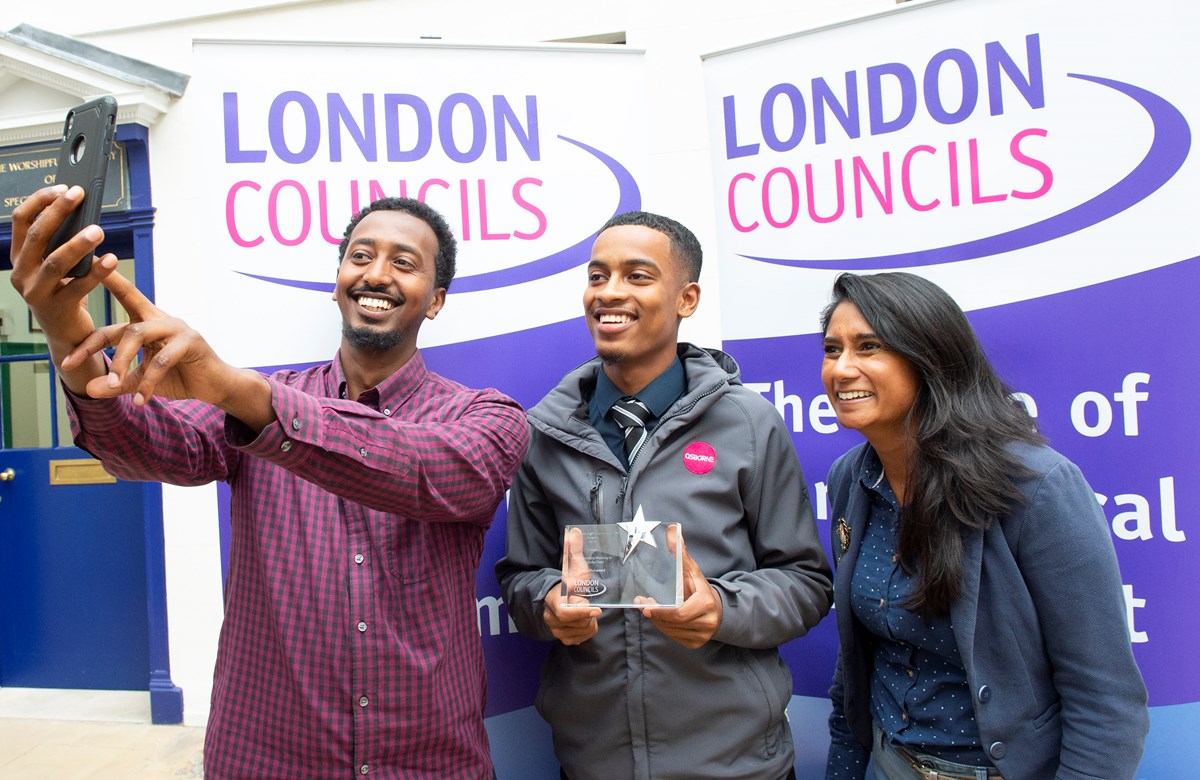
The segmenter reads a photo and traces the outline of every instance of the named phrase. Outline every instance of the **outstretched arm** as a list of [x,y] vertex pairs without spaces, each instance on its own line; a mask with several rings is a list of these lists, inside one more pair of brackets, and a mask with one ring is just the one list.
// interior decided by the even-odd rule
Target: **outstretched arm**
[[[77,394],[106,399],[129,393],[140,406],[153,395],[176,399],[193,398],[215,405],[258,431],[271,421],[271,391],[264,377],[253,371],[238,369],[222,362],[201,336],[182,321],[164,314],[127,280],[114,272],[118,262],[111,253],[98,258],[87,275],[73,280],[64,274],[103,240],[103,230],[92,224],[47,256],[46,247],[57,228],[84,199],[83,188],[58,186],[41,189],[23,202],[13,213],[12,284],[29,306],[45,334],[51,356],[66,388]],[[103,283],[129,315],[131,323],[97,328],[87,309],[87,295]],[[116,346],[111,368],[107,367],[101,351]],[[135,364],[139,350],[143,351],[143,362]]]
[[[111,366],[105,375],[91,378],[84,386],[88,395],[99,399],[132,394],[136,404],[143,405],[153,396],[175,399],[194,399],[216,406],[258,432],[275,419],[271,388],[265,377],[253,370],[236,368],[222,361],[202,336],[183,321],[168,315],[153,304],[128,280],[115,274],[104,278],[103,283],[129,315],[131,322],[95,329],[63,359],[64,370],[90,364],[104,348],[115,347]],[[136,362],[139,351],[143,354],[141,362]]]

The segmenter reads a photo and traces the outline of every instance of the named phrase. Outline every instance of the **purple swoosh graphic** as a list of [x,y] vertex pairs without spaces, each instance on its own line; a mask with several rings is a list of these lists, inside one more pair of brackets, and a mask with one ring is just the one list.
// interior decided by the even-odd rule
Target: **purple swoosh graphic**
[[[593,233],[576,244],[547,256],[513,267],[475,275],[455,278],[451,286],[451,293],[474,292],[511,286],[550,276],[585,264],[590,258],[590,247],[598,233]],[[594,156],[608,168],[618,183],[619,199],[613,215],[640,209],[641,205],[640,189],[630,172],[614,158],[582,142],[559,135],[559,139],[576,146]],[[321,292],[333,292],[333,283],[274,278],[243,272],[236,272],[242,275],[273,284]]]
[[926,266],[984,257],[1036,245],[1080,231],[1112,217],[1147,198],[1173,177],[1188,157],[1191,139],[1190,128],[1183,114],[1168,101],[1142,88],[1105,78],[1067,73],[1070,78],[1080,79],[1109,87],[1133,99],[1150,115],[1154,129],[1153,141],[1144,158],[1128,175],[1097,196],[1068,210],[1035,223],[991,236],[952,245],[896,254],[848,259],[789,259],[742,255],[748,259],[791,267],[848,270],[874,270]]

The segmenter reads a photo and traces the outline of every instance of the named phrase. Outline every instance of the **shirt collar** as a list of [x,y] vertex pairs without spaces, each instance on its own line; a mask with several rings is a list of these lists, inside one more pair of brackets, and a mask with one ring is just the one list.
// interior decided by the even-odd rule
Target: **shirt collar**
[[[636,394],[637,398],[649,408],[654,418],[660,418],[684,392],[686,388],[686,376],[681,362],[677,356],[672,364],[648,385]],[[616,387],[601,368],[598,373],[597,381],[592,400],[593,406],[603,414],[607,413],[614,403],[626,395]]]
[[889,483],[886,479],[882,463],[874,449],[869,446],[859,471],[859,481],[865,490],[876,495],[893,504],[898,506],[898,501]]
[[615,386],[607,376],[601,366],[597,374],[596,383],[589,406],[596,416],[604,416],[615,402],[624,396]]
[[884,476],[882,464],[874,448],[868,447],[859,470],[859,480],[866,489],[878,492]]
[[[357,400],[373,409],[393,411],[401,406],[423,383],[428,373],[421,354],[418,349],[403,366],[382,382],[364,392]],[[336,390],[336,397],[346,399],[347,383],[341,364],[339,351],[332,364],[332,385]]]

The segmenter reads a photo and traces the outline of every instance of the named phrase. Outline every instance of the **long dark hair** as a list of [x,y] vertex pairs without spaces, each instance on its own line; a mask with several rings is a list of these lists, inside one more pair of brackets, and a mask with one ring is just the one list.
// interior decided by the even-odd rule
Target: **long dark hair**
[[920,276],[895,272],[869,275],[841,274],[834,283],[832,303],[821,314],[822,331],[826,332],[835,307],[846,301],[853,303],[888,349],[907,359],[919,378],[919,389],[906,423],[913,442],[906,486],[907,504],[901,514],[897,544],[901,565],[915,577],[914,591],[905,607],[927,615],[945,615],[960,590],[962,570],[962,528],[983,529],[1023,500],[1014,480],[1029,473],[1007,447],[1011,441],[1043,442],[1035,423],[996,374],[963,311],[944,290]]

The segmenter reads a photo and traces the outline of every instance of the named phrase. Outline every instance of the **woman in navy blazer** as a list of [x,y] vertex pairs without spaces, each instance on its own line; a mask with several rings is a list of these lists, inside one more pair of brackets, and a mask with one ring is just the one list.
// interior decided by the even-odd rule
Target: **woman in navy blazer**
[[866,276],[841,274],[822,318],[824,337],[823,383],[842,426],[860,431],[868,440],[839,458],[829,475],[839,653],[833,684],[827,780],[865,779],[869,757],[878,778],[1005,778],[1009,780],[1129,780],[1137,771],[1148,726],[1146,690],[1130,649],[1121,579],[1106,520],[1079,469],[1044,443],[1033,421],[998,378],[960,307],[937,286],[913,274],[889,273]]

